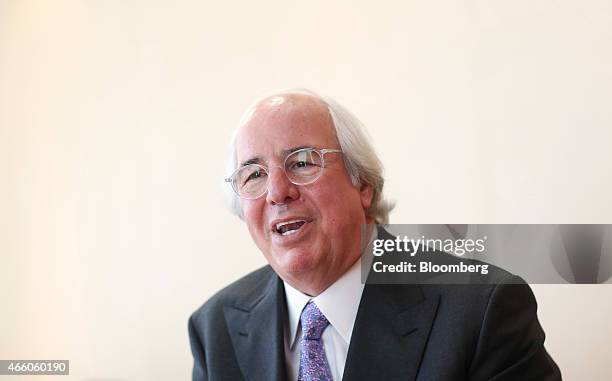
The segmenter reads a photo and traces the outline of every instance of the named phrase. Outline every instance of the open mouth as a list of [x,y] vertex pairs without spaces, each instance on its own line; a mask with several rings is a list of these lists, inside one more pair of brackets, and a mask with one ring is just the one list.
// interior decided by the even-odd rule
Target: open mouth
[[286,236],[297,233],[307,221],[303,220],[293,220],[277,223],[274,227],[275,232],[281,235]]

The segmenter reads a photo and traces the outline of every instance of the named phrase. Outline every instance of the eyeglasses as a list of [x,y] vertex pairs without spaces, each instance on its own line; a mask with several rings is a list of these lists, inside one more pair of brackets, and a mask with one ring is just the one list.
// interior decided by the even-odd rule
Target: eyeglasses
[[[337,149],[326,149],[305,148],[294,151],[288,154],[284,161],[283,169],[288,179],[295,185],[305,185],[313,183],[320,177],[325,166],[325,154],[330,153],[342,153],[342,151]],[[265,194],[268,188],[269,169],[259,164],[249,164],[239,168],[229,177],[224,181],[231,183],[232,188],[237,195],[244,199],[256,199]]]

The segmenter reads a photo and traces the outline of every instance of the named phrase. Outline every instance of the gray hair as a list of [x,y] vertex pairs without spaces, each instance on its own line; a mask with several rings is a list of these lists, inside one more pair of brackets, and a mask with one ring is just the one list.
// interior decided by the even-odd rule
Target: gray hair
[[[380,224],[387,224],[389,220],[389,214],[395,204],[386,200],[383,196],[384,179],[383,174],[383,166],[370,143],[370,139],[363,124],[354,114],[334,100],[328,97],[321,96],[307,89],[292,89],[277,93],[272,96],[295,95],[305,95],[313,97],[326,105],[332,120],[343,155],[344,164],[354,186],[360,187],[364,184],[370,185],[374,191],[371,206],[366,210],[366,214]],[[266,96],[253,103],[243,115],[238,126],[232,137],[228,153],[227,170],[230,174],[237,168],[236,139],[238,132],[254,112],[259,104],[271,96]],[[227,206],[233,214],[243,219],[241,201],[228,184],[225,188]]]

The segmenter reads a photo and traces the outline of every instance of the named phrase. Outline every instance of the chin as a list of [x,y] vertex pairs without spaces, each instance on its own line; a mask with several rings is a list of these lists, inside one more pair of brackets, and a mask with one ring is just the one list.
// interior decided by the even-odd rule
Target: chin
[[312,252],[312,250],[305,250],[301,248],[295,248],[279,253],[275,253],[276,257],[275,259],[276,266],[273,266],[277,273],[282,274],[298,275],[302,273],[308,272],[315,268],[318,261],[316,257]]

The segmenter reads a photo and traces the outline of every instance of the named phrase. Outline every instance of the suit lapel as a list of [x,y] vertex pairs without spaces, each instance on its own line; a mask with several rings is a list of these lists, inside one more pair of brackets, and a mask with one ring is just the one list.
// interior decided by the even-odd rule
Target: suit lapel
[[436,314],[439,298],[435,297],[425,298],[419,285],[382,285],[368,284],[365,288],[357,315],[344,370],[343,380],[370,380],[375,379],[388,380],[415,380],[432,324]]
[[233,306],[224,308],[225,317],[241,371],[247,380],[286,380],[286,369],[284,355],[284,327],[283,323],[286,312],[286,305],[284,294],[283,285],[277,275],[271,272],[270,278],[265,286],[260,289],[256,288],[245,300]]

